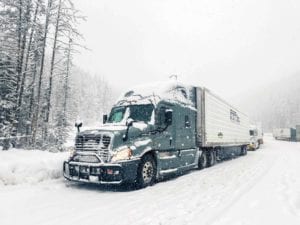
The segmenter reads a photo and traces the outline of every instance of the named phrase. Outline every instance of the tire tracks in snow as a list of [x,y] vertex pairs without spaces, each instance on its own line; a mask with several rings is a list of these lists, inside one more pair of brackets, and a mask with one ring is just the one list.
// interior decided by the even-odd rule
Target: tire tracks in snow
[[[221,198],[219,200],[220,205],[221,203],[221,207],[220,207],[214,211],[214,215],[208,217],[204,224],[210,225],[215,223],[216,222],[228,211],[245,195],[263,180],[264,177],[268,175],[272,169],[278,162],[278,159],[275,163],[270,161],[269,159],[267,164],[265,160],[266,159],[260,159],[259,164],[261,165],[250,172],[252,173],[246,173],[250,171],[249,170],[245,170],[243,174],[240,174],[240,177],[242,177],[242,183],[243,183],[239,188],[237,192],[233,194],[228,198],[227,199]],[[257,155],[257,152],[252,153]]]
[[[280,174],[281,179],[278,182],[278,186],[277,190],[278,194],[280,197],[279,198],[285,206],[287,212],[292,214],[297,217],[300,218],[300,178],[297,169],[297,164],[299,164],[300,156],[300,152],[298,152],[294,151],[292,156],[288,154],[292,154],[289,151],[288,153],[284,155],[284,159],[282,161],[283,165],[285,165],[285,162],[289,162],[289,165],[283,166],[283,169]],[[298,153],[298,157],[294,157],[297,156]],[[293,190],[298,190],[296,191]]]

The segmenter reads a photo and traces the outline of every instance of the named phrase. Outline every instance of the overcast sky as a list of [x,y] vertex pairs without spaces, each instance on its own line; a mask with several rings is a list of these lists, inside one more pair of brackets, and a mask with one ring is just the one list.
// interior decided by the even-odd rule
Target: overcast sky
[[133,85],[152,81],[168,79],[169,75],[178,74],[180,81],[192,83],[201,86],[205,86],[228,98],[264,85],[269,82],[300,71],[300,0],[125,0],[75,0],[76,5],[87,17],[87,21],[80,25],[80,29],[86,39],[85,44],[92,51],[83,51],[80,55],[76,56],[75,63],[86,71],[106,77],[108,81],[120,90]]

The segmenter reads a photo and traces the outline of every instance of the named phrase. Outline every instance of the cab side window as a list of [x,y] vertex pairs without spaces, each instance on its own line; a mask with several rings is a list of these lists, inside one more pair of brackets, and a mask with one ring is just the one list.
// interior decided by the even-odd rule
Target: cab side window
[[156,112],[156,119],[155,124],[159,126],[163,126],[165,122],[165,113],[167,109],[167,108],[163,106],[159,108]]

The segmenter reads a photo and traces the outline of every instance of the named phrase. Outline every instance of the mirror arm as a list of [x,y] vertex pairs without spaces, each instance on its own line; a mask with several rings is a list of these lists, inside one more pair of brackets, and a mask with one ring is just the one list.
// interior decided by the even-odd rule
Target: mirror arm
[[127,126],[127,128],[125,134],[123,136],[123,141],[127,141],[128,139],[129,127],[131,126]]
[[125,134],[123,136],[123,141],[127,141],[128,139],[129,128],[132,126],[132,122],[131,122],[127,124],[127,126]]

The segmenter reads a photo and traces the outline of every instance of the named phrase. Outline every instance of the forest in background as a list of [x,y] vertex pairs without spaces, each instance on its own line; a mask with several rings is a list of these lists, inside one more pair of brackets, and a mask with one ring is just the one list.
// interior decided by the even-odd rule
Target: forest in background
[[287,76],[279,81],[275,82],[270,81],[270,84],[264,86],[256,90],[249,91],[249,92],[242,95],[239,100],[239,104],[245,112],[247,112],[252,120],[257,122],[261,122],[265,131],[268,132],[272,132],[274,128],[290,128],[300,124],[300,74],[298,73],[292,74],[294,75]]
[[72,0],[0,0],[0,134],[0,145],[3,150],[13,147],[48,149],[53,147],[62,150],[70,130],[79,116],[89,124],[101,117],[104,110],[108,110],[111,100],[111,89],[107,81],[101,77],[91,75],[79,69],[73,62],[74,55],[86,48],[82,46],[83,38],[77,29],[79,23],[86,20],[75,7]]

